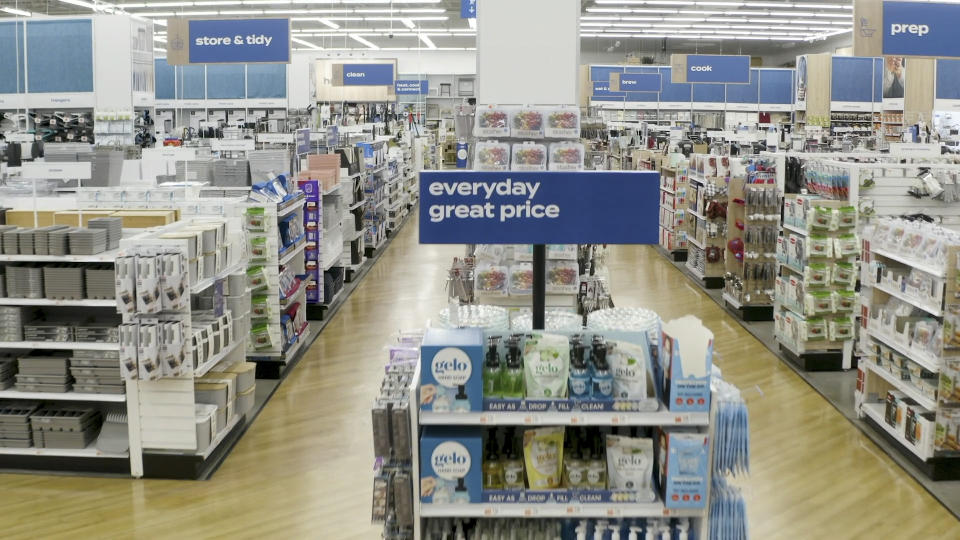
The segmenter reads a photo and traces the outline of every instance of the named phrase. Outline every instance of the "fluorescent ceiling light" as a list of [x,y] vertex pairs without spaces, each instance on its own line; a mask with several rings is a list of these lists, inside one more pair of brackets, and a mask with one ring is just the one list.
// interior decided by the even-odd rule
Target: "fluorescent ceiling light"
[[60,2],[87,8],[92,10],[96,10],[98,8],[92,2],[88,2],[83,0],[59,0]]
[[318,18],[317,21],[324,25],[334,29],[339,29],[340,27],[339,25],[333,22],[328,19],[322,18]]
[[422,42],[430,49],[434,49],[438,48],[436,46],[428,36],[420,33],[419,37]]
[[[180,7],[190,7],[195,4],[192,2],[149,2],[144,4],[143,3],[143,7],[150,8],[157,8]],[[121,5],[117,7],[125,8],[129,6]]]
[[407,28],[411,29],[415,29],[416,27],[415,23],[411,20],[408,18],[404,18],[400,20]]
[[378,46],[360,36],[356,34],[349,34],[349,37],[373,50],[378,50],[379,48]]
[[0,11],[13,15],[28,17],[32,16],[31,12],[14,8],[6,7],[1,7]]
[[469,18],[468,21],[469,27],[472,29],[476,29],[477,25],[476,19],[474,18]]
[[317,50],[322,50],[322,48],[312,43],[295,37],[291,37],[291,41],[305,46],[312,49]]

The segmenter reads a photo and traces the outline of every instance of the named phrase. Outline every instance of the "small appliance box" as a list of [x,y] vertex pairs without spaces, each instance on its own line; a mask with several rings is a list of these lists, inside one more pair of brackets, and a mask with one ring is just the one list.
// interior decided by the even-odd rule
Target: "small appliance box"
[[659,481],[661,496],[666,508],[705,508],[708,484],[708,463],[709,441],[708,436],[702,433],[665,431],[661,430],[659,434],[658,463],[659,469]]
[[459,426],[424,426],[420,442],[420,494],[422,503],[437,504],[464,504],[481,502],[482,482],[482,428]]
[[709,412],[710,402],[710,374],[712,369],[713,333],[704,326],[701,320],[693,316],[686,316],[666,323],[662,327],[661,349],[659,354],[664,402],[671,412]]
[[425,334],[421,347],[421,371],[420,410],[440,413],[482,411],[483,332],[476,328],[452,329],[438,329],[430,328]]

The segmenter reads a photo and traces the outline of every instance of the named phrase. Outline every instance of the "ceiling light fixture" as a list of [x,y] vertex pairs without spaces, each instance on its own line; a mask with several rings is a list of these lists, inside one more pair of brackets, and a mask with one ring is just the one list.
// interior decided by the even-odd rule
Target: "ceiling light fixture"
[[411,20],[408,18],[402,18],[401,21],[407,28],[411,29],[415,29],[416,27],[415,23]]
[[13,15],[28,17],[32,16],[31,12],[14,8],[6,7],[1,7],[0,11]]
[[436,46],[428,36],[420,33],[419,37],[422,42],[430,49],[437,49],[437,47]]
[[373,50],[379,50],[379,47],[371,42],[356,34],[349,34],[349,37]]
[[312,43],[295,37],[291,37],[291,41],[308,47],[315,50],[322,50],[322,48]]

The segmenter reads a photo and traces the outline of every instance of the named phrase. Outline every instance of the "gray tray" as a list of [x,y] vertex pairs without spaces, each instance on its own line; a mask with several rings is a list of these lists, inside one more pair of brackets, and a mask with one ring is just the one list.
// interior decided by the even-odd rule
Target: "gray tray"
[[71,377],[68,375],[44,375],[22,374],[16,374],[16,383],[53,385],[65,385],[71,383]]
[[109,368],[114,367],[119,368],[119,358],[82,358],[72,357],[70,360],[70,365],[71,369],[82,367]]
[[13,448],[28,448],[33,447],[32,440],[18,440],[0,439],[0,447]]
[[91,409],[72,409],[65,408],[61,409],[42,409],[37,411],[30,416],[30,420],[33,431],[41,430],[48,431],[80,431],[86,429],[89,424],[99,422],[100,416],[99,410]]
[[89,377],[112,378],[122,379],[122,376],[119,365],[104,368],[98,367],[71,367],[71,372],[74,377]]
[[75,385],[74,388],[75,392],[101,394],[125,394],[125,386],[123,385],[115,386],[117,385],[104,385],[82,384],[80,385]]
[[71,391],[71,384],[46,384],[24,383],[18,383],[14,384],[17,391],[26,392],[37,392],[60,393],[65,393]]
[[34,431],[33,436],[35,446],[39,448],[81,449],[86,448],[96,437],[98,430],[88,430],[68,434],[64,433],[40,431]]

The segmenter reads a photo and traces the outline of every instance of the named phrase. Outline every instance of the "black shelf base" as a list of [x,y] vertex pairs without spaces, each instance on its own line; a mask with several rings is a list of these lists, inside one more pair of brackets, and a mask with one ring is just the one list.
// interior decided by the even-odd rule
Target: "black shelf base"
[[934,481],[960,480],[960,457],[935,457],[924,461],[904,447],[900,442],[893,437],[871,417],[867,416],[861,420],[887,441],[890,446],[896,449],[898,453],[909,461],[925,475]]
[[688,255],[688,250],[667,250],[661,246],[657,246],[657,250],[666,258],[675,262],[683,262],[687,261]]
[[804,371],[843,371],[843,353],[839,351],[808,352],[801,355],[797,355],[792,351],[780,345],[779,347],[781,356]]
[[144,452],[143,456],[144,478],[188,480],[199,480],[209,478],[223,462],[245,429],[246,418],[241,418],[234,426],[213,452],[205,458],[197,455],[182,455]]
[[774,309],[772,305],[742,305],[738,307],[734,306],[728,301],[724,299],[724,304],[728,311],[735,315],[743,321],[748,322],[773,321],[773,313]]
[[9,472],[89,473],[97,475],[120,475],[129,477],[131,473],[130,466],[130,461],[128,457],[67,457],[43,455],[17,455],[5,454],[0,456],[0,471]]

